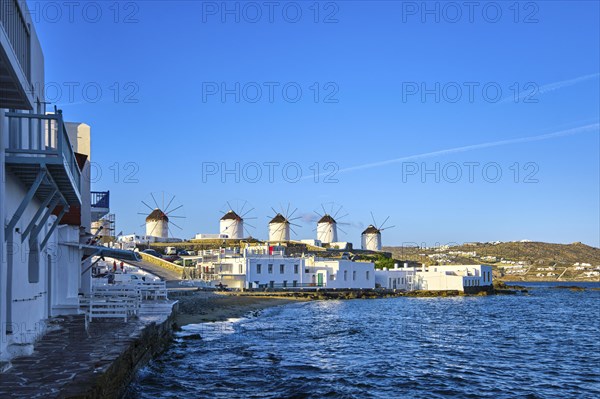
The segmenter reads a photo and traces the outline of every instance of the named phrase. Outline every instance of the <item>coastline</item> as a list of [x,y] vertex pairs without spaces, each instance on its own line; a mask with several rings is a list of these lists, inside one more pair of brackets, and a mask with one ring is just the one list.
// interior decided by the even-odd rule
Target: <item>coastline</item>
[[309,301],[305,298],[277,297],[244,296],[232,295],[225,293],[217,293],[205,291],[198,291],[175,297],[179,302],[179,307],[175,317],[175,329],[190,324],[194,324],[210,322],[225,321],[232,318],[240,318],[252,312],[258,312],[269,307],[279,306],[300,301]]

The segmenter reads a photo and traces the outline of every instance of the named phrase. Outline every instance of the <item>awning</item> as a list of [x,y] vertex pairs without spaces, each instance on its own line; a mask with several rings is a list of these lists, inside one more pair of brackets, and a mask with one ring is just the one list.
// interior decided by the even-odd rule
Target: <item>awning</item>
[[60,244],[78,248],[83,250],[84,258],[86,259],[92,256],[107,257],[125,261],[138,261],[140,260],[139,256],[134,251],[111,248],[103,246],[82,244],[76,243],[65,242]]

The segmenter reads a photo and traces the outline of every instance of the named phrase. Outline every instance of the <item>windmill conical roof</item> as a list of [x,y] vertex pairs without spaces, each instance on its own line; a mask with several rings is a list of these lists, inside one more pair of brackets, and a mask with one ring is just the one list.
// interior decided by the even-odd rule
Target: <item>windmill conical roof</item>
[[234,220],[241,221],[242,219],[237,213],[232,210],[229,210],[226,214],[222,216],[220,220]]
[[161,210],[157,208],[152,211],[146,218],[146,222],[151,221],[169,221],[168,216]]
[[369,225],[362,233],[363,235],[368,234],[378,234],[382,232],[379,229],[372,225]]
[[269,223],[269,224],[280,223],[289,223],[289,221],[280,213],[278,213]]
[[327,214],[326,214],[318,221],[319,225],[321,223],[336,223],[335,219],[331,216]]

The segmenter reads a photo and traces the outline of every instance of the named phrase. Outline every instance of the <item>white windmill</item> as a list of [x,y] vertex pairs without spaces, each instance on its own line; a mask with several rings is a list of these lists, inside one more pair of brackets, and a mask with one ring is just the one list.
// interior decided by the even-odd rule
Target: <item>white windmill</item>
[[[315,211],[320,218],[317,223],[317,240],[324,244],[327,244],[338,241],[338,225],[343,223],[339,223],[335,220],[344,208],[340,205],[334,213],[334,208],[338,205],[332,203],[330,211],[326,210],[324,205],[322,204],[323,213],[322,215]],[[339,218],[340,219],[348,215],[347,213]],[[345,233],[341,228],[341,230]]]
[[300,218],[299,216],[294,218],[293,216],[297,209],[294,209],[290,214],[290,205],[289,203],[285,212],[281,206],[281,212],[277,212],[274,208],[271,208],[275,214],[271,219],[269,223],[269,241],[274,242],[290,241],[290,235],[291,225],[301,227],[297,224],[292,223],[292,221]]
[[[245,219],[257,219],[254,217],[247,217],[248,214],[254,210],[254,208],[250,207],[246,211],[247,200],[240,208],[239,206],[233,207],[229,201],[227,202],[228,210],[224,212],[222,211],[223,215],[220,219],[220,234],[226,235],[231,239],[240,239],[244,238],[244,233],[249,231],[245,228]],[[255,227],[247,223],[246,223],[249,227]]]
[[141,201],[142,204],[150,210],[150,213],[144,212],[138,212],[138,214],[146,216],[145,223],[142,227],[145,226],[146,236],[159,238],[160,239],[166,240],[173,237],[170,227],[171,224],[181,230],[181,227],[174,223],[172,219],[179,218],[185,218],[185,216],[177,215],[175,213],[176,211],[180,211],[183,205],[173,205],[175,199],[175,195],[172,196],[165,206],[165,193],[161,192],[162,202],[161,207],[155,197],[154,193],[149,193],[154,203],[155,207],[150,206],[145,201]]
[[389,218],[389,215],[379,227],[376,222],[372,212],[371,211],[371,215],[373,220],[373,224],[369,225],[361,234],[361,246],[363,250],[377,251],[381,251],[382,245],[381,232],[384,230],[394,227],[395,226],[383,227]]

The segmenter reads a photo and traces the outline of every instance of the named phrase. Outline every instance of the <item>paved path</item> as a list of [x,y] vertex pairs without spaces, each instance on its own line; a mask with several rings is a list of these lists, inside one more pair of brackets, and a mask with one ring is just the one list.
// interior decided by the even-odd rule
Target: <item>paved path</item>
[[[84,315],[61,316],[50,319],[50,331],[37,342],[32,355],[15,358],[11,361],[12,367],[0,375],[0,398],[21,398],[25,399],[58,398],[113,397],[121,388],[126,379],[119,381],[106,381],[105,375],[124,353],[134,347],[151,346],[144,337],[148,335],[146,329],[164,321],[167,315],[161,315],[141,317],[127,322],[95,321],[90,323],[86,332]],[[144,359],[127,359],[133,366]],[[120,370],[124,373],[132,373],[133,367],[129,370]],[[166,307],[166,314],[170,314],[171,305]]]
[[137,262],[131,261],[126,262],[132,265],[138,267],[143,270],[153,274],[169,283],[174,282],[178,283],[181,279],[181,274],[176,272],[153,264],[148,262],[142,261]]

